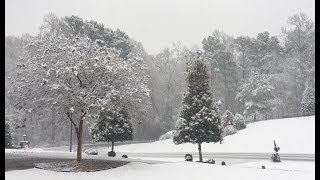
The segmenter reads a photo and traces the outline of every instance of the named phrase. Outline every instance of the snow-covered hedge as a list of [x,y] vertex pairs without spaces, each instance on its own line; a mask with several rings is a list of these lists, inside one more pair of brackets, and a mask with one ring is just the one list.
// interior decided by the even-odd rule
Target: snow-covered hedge
[[234,125],[228,124],[230,125],[226,125],[223,130],[224,137],[225,136],[226,136],[234,134],[238,131],[237,130]]
[[170,131],[160,136],[159,139],[160,140],[172,139],[173,137],[173,135],[175,131]]

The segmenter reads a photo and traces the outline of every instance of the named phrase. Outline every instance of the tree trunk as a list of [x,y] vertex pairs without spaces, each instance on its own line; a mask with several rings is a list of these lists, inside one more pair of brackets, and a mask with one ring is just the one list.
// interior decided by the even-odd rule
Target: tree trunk
[[243,52],[243,56],[242,69],[243,67],[242,76],[243,81],[245,78],[245,55]]
[[199,159],[199,161],[202,162],[203,161],[202,157],[201,144],[202,143],[198,143]]
[[112,150],[110,151],[114,151],[114,141],[112,141]]
[[52,120],[51,118],[52,125],[52,129],[51,133],[50,140],[52,143],[55,143],[56,136],[55,138],[56,134],[56,128],[55,123],[56,125],[55,120],[55,111],[53,110],[52,109],[51,114]]
[[83,126],[83,119],[80,120],[79,129],[77,133],[78,146],[77,149],[77,161],[81,161],[82,159],[82,142]]
[[72,152],[72,122],[70,122],[70,152]]
[[224,98],[225,109],[227,110],[231,110],[232,111],[229,106],[229,103],[228,98],[230,97],[227,83],[227,78],[225,74],[223,74],[224,78],[224,85],[225,89]]

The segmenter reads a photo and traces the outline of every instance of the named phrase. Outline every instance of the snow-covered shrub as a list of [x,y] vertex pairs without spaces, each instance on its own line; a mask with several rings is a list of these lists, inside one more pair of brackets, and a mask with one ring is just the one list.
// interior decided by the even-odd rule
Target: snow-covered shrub
[[243,123],[245,122],[237,121],[239,122],[235,122],[235,127],[237,130],[241,130],[246,128],[246,124]]
[[159,139],[160,140],[172,139],[175,131],[170,131],[160,136]]
[[234,123],[234,115],[228,110],[227,109],[221,118],[223,127],[225,127],[225,126],[230,124],[233,125]]
[[226,136],[234,134],[238,131],[237,130],[234,125],[230,124],[228,125],[226,125],[223,130],[224,136]]
[[117,154],[113,151],[109,151],[108,154],[109,157],[115,157],[116,155]]
[[126,155],[122,155],[122,158],[128,158],[128,156]]
[[263,120],[265,119],[265,115],[262,114],[258,112],[257,112],[253,114],[252,114],[249,116],[248,116],[244,114],[245,117],[244,117],[247,125],[248,122],[253,122]]
[[204,161],[204,163],[215,164],[215,160],[214,159],[211,159]]
[[237,113],[236,114],[234,117],[234,123],[236,121],[240,121],[245,123],[245,119],[244,118],[241,114]]
[[85,153],[88,155],[98,155],[98,151],[95,149],[91,148],[86,150],[85,149]]
[[245,121],[244,118],[241,114],[237,113],[234,117],[234,124],[236,129],[238,130],[245,129],[246,127]]
[[304,90],[303,97],[301,102],[302,108],[301,107],[302,115],[307,116],[314,115],[315,113],[315,89],[311,87],[306,87],[305,92]]
[[193,161],[193,158],[191,154],[186,154],[185,157],[185,161]]

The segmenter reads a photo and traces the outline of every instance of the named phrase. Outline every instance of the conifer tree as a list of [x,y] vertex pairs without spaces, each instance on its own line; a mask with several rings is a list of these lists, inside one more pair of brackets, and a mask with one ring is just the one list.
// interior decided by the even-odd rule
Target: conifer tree
[[222,126],[225,127],[227,125],[234,125],[234,115],[228,110],[227,109],[221,118],[222,120]]
[[245,129],[246,127],[245,119],[244,118],[241,114],[237,113],[236,114],[234,117],[234,124],[236,129],[238,130]]
[[177,123],[176,129],[176,133],[174,135],[173,140],[175,144],[188,143],[198,144],[199,156],[199,161],[202,162],[202,157],[201,144],[204,142],[208,143],[211,142],[218,142],[221,140],[221,136],[222,130],[220,118],[218,114],[219,109],[217,104],[213,101],[209,86],[209,77],[207,72],[207,68],[203,61],[202,61],[199,55],[189,70],[187,70],[188,76],[187,74],[188,91],[184,95],[183,101],[183,105],[180,113],[180,117]]
[[303,98],[301,102],[302,107],[301,110],[302,111],[302,115],[307,116],[314,115],[315,113],[315,89],[311,87],[307,86],[303,94]]
[[5,125],[5,148],[11,148],[12,146],[12,136],[10,130],[10,126],[8,122],[6,120]]
[[111,142],[112,144],[112,148],[111,152],[114,152],[114,142],[119,141],[123,141],[132,140],[133,138],[133,126],[130,121],[130,118],[128,112],[125,108],[116,106],[115,106],[105,109],[100,113],[99,118],[89,129],[92,137],[95,141],[104,141]]

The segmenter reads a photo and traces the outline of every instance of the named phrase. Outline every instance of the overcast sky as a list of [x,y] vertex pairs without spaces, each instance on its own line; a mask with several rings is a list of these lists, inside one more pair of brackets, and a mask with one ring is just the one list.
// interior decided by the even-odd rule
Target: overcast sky
[[293,14],[299,12],[305,12],[313,21],[315,16],[315,0],[5,0],[5,31],[6,35],[20,35],[24,33],[34,34],[37,33],[43,17],[47,14],[52,12],[59,16],[65,16],[76,15],[88,20],[94,20],[107,26],[114,29],[118,28],[124,31],[131,37],[143,43],[143,45],[148,53],[155,54],[175,41],[180,41],[189,47],[196,45],[200,46],[201,40],[212,33],[216,29],[221,30],[235,37],[241,35],[256,36],[259,32],[268,31],[273,35],[279,35],[281,32],[281,27],[285,26],[287,18]]

